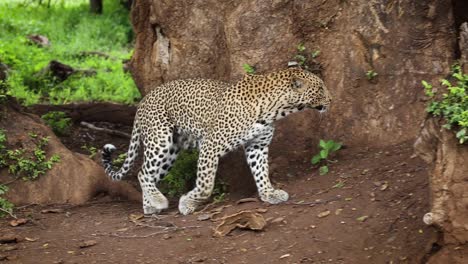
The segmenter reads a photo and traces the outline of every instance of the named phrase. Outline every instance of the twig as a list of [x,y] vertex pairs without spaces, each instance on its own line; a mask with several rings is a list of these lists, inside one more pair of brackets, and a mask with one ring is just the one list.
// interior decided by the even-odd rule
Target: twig
[[327,200],[323,200],[310,202],[293,202],[285,203],[288,205],[311,205],[326,204],[330,202],[336,201],[341,199],[337,197],[335,197]]
[[4,212],[5,213],[6,213],[12,217],[12,218],[17,219],[17,217],[11,212],[0,207],[0,211]]
[[167,227],[163,230],[155,232],[145,235],[140,235],[142,236],[136,235],[130,235],[132,236],[126,235],[120,235],[115,233],[103,234],[101,235],[106,235],[111,237],[126,238],[130,238],[128,239],[135,238],[147,238],[156,235],[183,230],[188,229],[195,228],[199,228],[202,226],[193,226],[179,227],[176,226],[172,227]]
[[83,121],[80,124],[90,129],[107,133],[113,135],[119,136],[127,138],[131,138],[131,135],[127,133],[120,131],[110,129],[106,128],[97,127],[94,125],[90,123]]
[[18,177],[10,181],[4,183],[0,183],[0,185],[8,185],[18,180],[19,179],[21,178]]

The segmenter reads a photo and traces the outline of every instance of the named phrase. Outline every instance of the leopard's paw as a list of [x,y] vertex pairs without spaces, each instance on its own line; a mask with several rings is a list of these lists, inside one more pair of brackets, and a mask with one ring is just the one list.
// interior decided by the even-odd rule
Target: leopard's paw
[[260,195],[262,201],[272,204],[277,204],[288,201],[289,197],[289,194],[286,192],[282,190],[278,189],[274,189],[267,191]]

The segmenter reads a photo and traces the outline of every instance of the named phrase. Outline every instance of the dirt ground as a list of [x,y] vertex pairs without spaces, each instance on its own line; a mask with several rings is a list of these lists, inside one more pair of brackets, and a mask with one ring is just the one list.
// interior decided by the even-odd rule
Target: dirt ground
[[[238,190],[234,189],[224,202],[208,205],[203,212],[188,216],[178,215],[177,200],[172,200],[170,209],[155,217],[143,217],[140,203],[112,199],[104,194],[88,204],[80,206],[62,205],[39,206],[33,205],[21,208],[16,211],[17,218],[28,218],[28,223],[14,227],[10,226],[11,218],[0,220],[0,237],[11,236],[16,239],[12,242],[0,244],[0,259],[10,263],[422,263],[437,247],[438,231],[422,223],[422,216],[429,211],[428,176],[424,163],[413,155],[412,141],[383,149],[365,149],[349,146],[338,153],[327,175],[320,176],[317,169],[310,165],[311,153],[297,153],[291,156],[290,166],[275,169],[272,176],[274,183],[289,192],[291,199],[287,204],[271,205],[256,201],[237,204]],[[219,223],[218,218],[245,210],[252,210],[262,214],[268,223],[263,231],[235,230],[225,237],[213,237],[213,230]],[[82,128],[80,133],[64,140],[65,144],[77,150],[86,142],[100,142],[110,140],[104,136],[100,137]],[[113,139],[114,143],[125,149],[126,139]],[[206,216],[217,211],[221,212],[210,219]],[[125,131],[129,127],[119,127]],[[49,209],[56,212],[43,212]]]

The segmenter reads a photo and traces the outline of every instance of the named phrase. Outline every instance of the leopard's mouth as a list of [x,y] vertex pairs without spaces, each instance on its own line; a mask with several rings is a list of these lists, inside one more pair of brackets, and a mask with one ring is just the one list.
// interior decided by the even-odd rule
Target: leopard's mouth
[[320,105],[319,106],[315,106],[314,108],[319,111],[326,111],[326,106]]
[[319,105],[314,107],[312,107],[320,112],[318,113],[323,113],[327,111],[328,110],[328,106],[326,105]]

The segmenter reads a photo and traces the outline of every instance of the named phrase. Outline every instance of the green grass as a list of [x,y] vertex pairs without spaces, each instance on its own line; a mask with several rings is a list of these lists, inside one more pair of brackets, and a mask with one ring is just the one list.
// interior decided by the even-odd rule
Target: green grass
[[[28,5],[23,4],[31,1],[20,1],[8,0],[0,2],[0,62],[8,65],[11,69],[6,85],[8,94],[17,98],[27,105],[38,103],[60,104],[76,101],[112,101],[124,103],[133,103],[141,97],[130,75],[124,72],[122,66],[122,60],[130,58],[132,50],[132,33],[128,11],[121,6],[118,1],[104,1],[104,12],[101,16],[89,13],[89,1],[85,0],[52,1],[52,7],[38,6],[35,2]],[[35,74],[52,60],[57,60],[78,69],[92,69],[97,71],[96,75],[88,77],[78,74],[73,75],[63,82],[59,82],[51,78],[38,78]],[[50,47],[43,48],[31,43],[26,37],[30,34],[37,34],[46,36],[51,42]],[[83,51],[99,51],[111,55],[110,59],[94,56],[80,57],[78,54]]]

